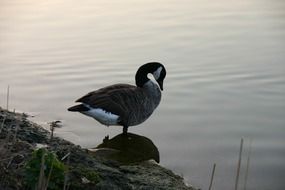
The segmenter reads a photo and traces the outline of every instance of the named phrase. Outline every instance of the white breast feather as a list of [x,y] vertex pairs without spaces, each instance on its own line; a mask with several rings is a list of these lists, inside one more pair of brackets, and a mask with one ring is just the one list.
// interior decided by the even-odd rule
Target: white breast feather
[[82,112],[85,114],[89,116],[94,118],[101,123],[107,125],[116,125],[118,124],[118,120],[119,116],[110,112],[108,112],[100,108],[90,108],[90,106],[89,105],[90,110],[88,111]]

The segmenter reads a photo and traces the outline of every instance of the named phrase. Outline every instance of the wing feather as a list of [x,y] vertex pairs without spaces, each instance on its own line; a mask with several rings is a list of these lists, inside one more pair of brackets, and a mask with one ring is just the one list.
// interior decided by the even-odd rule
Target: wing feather
[[133,109],[133,103],[134,101],[138,101],[138,95],[140,90],[141,89],[137,87],[132,85],[124,84],[115,84],[117,85],[112,85],[89,93],[82,97],[77,100],[76,102],[80,102],[84,104],[86,104],[94,108],[100,108],[107,111],[112,113],[118,115],[120,120],[126,123],[128,122],[128,117]]

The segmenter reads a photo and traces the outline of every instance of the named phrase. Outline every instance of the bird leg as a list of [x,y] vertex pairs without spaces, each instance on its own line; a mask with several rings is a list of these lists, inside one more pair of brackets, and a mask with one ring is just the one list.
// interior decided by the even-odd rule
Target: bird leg
[[123,126],[123,134],[126,135],[128,130],[128,126]]

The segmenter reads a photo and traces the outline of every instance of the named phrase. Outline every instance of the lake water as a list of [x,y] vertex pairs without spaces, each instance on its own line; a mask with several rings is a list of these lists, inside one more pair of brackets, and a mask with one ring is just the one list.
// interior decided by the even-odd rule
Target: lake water
[[243,188],[249,144],[252,140],[252,148],[247,185],[248,190],[285,190],[285,166],[285,2],[281,0],[244,0],[240,1],[226,0],[168,0],[160,1],[142,0],[110,1],[40,0],[0,0],[0,106],[6,107],[6,88],[10,84],[10,110],[14,109],[36,115],[35,120],[45,123],[57,119],[62,120],[64,127],[57,130],[56,134],[84,147],[93,147],[101,143],[106,134],[112,137],[123,131],[121,127],[105,127],[92,119],[76,113],[67,112],[66,109],[73,104],[74,100],[88,92],[113,83],[127,83],[134,84],[134,76],[138,66],[151,61],[158,61],[164,64],[168,72],[165,81],[162,102],[151,118],[139,126],[130,128],[130,132],[144,136],[152,140],[159,150],[161,159],[161,165],[166,166],[185,178],[188,183],[203,189],[208,189],[213,164],[217,163],[213,189],[234,189],[240,139],[245,139],[239,187]]

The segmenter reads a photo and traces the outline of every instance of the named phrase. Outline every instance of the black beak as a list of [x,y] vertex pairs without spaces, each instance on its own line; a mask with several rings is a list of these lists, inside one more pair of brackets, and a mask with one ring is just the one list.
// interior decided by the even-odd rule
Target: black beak
[[160,87],[161,91],[163,91],[163,81],[157,80],[159,81],[157,81]]

